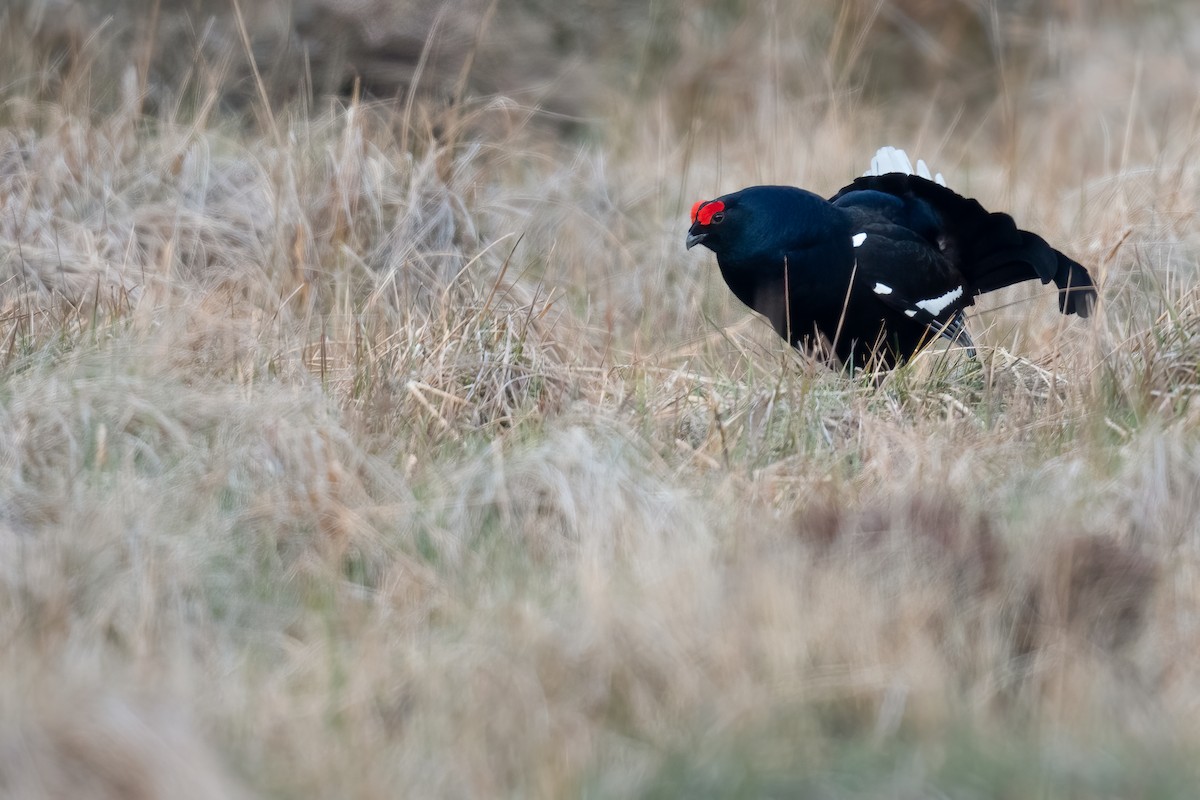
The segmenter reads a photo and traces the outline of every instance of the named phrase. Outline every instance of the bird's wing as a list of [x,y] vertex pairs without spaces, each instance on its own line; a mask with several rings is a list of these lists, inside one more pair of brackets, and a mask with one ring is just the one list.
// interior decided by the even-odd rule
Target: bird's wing
[[925,324],[936,334],[964,346],[974,357],[974,347],[966,330],[962,310],[973,303],[974,293],[963,275],[936,249],[908,230],[892,225],[877,223],[865,225],[865,229],[852,237],[855,255],[855,284],[871,293],[881,302],[911,319]]
[[915,233],[935,248],[964,275],[975,294],[980,294],[1026,280],[1054,281],[1060,290],[1059,303],[1061,312],[1087,316],[1095,302],[1095,287],[1086,269],[1049,245],[1036,234],[1019,229],[1008,214],[988,212],[977,202],[919,175],[893,171],[886,174],[862,176],[829,199],[836,206],[860,215],[865,208],[878,216]]

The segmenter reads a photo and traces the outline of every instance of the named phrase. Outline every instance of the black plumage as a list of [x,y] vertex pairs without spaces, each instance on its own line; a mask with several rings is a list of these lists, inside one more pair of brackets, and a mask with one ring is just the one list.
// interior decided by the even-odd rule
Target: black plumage
[[905,361],[940,335],[975,353],[966,329],[963,311],[978,295],[1028,280],[1056,283],[1061,313],[1088,316],[1096,300],[1096,289],[1087,270],[1033,233],[1019,229],[1009,214],[987,212],[976,200],[965,198],[930,178],[922,162],[915,175],[902,152],[886,148],[877,155],[878,174],[860,177],[827,200],[806,190],[783,186],[755,186],[695,205],[686,246],[702,244],[715,252],[724,281],[741,301],[765,316],[779,334],[795,346],[827,345],[842,364],[890,368]]

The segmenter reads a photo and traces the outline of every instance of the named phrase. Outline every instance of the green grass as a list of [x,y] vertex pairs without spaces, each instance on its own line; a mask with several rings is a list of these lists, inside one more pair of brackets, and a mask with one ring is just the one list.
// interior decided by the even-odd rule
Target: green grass
[[[966,729],[932,746],[915,747],[904,743],[872,747],[857,739],[815,753],[808,745],[815,736],[808,730],[798,742],[791,738],[804,726],[783,724],[768,734],[746,736],[732,746],[698,742],[693,750],[666,755],[661,767],[636,795],[645,798],[866,798],[887,797],[904,798],[949,797],[976,800],[1003,800],[1007,798],[1172,798],[1186,796],[1197,778],[1193,764],[1176,754],[1132,749],[1122,744],[1111,750],[1101,745],[1085,746],[1065,740],[1052,740],[1035,744],[1013,739],[983,739]],[[606,787],[600,777],[582,792],[585,797],[629,796],[624,788]]]

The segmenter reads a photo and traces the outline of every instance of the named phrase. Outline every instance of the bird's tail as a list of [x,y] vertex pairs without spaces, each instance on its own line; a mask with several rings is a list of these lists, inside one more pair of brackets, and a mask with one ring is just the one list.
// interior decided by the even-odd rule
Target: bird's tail
[[924,160],[918,159],[915,171],[907,154],[904,150],[889,146],[885,146],[878,149],[872,160],[870,169],[864,173],[864,177],[879,176],[891,173],[914,174],[945,187],[946,183],[942,173],[932,174]]
[[1059,290],[1059,307],[1062,314],[1076,314],[1082,318],[1089,317],[1096,303],[1097,297],[1097,290],[1088,272],[1083,266],[1061,253],[1056,251],[1058,262],[1058,268],[1053,279]]
[[1044,284],[1053,281],[1059,290],[1059,309],[1064,314],[1076,314],[1084,318],[1089,316],[1096,302],[1097,292],[1090,275],[1083,266],[1053,248],[1037,234],[1018,229],[1007,214],[989,214],[985,224],[980,227],[972,247],[974,258],[966,260],[964,272],[980,294],[1036,278]]

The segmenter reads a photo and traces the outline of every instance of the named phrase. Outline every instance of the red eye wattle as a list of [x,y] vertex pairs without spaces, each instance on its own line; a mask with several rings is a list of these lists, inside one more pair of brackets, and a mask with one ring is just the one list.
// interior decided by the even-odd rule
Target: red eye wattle
[[720,213],[720,219],[715,219],[718,223],[723,220],[725,207],[724,203],[720,201],[712,201],[702,205],[698,210],[696,220],[703,225],[707,226],[713,223],[715,217]]

